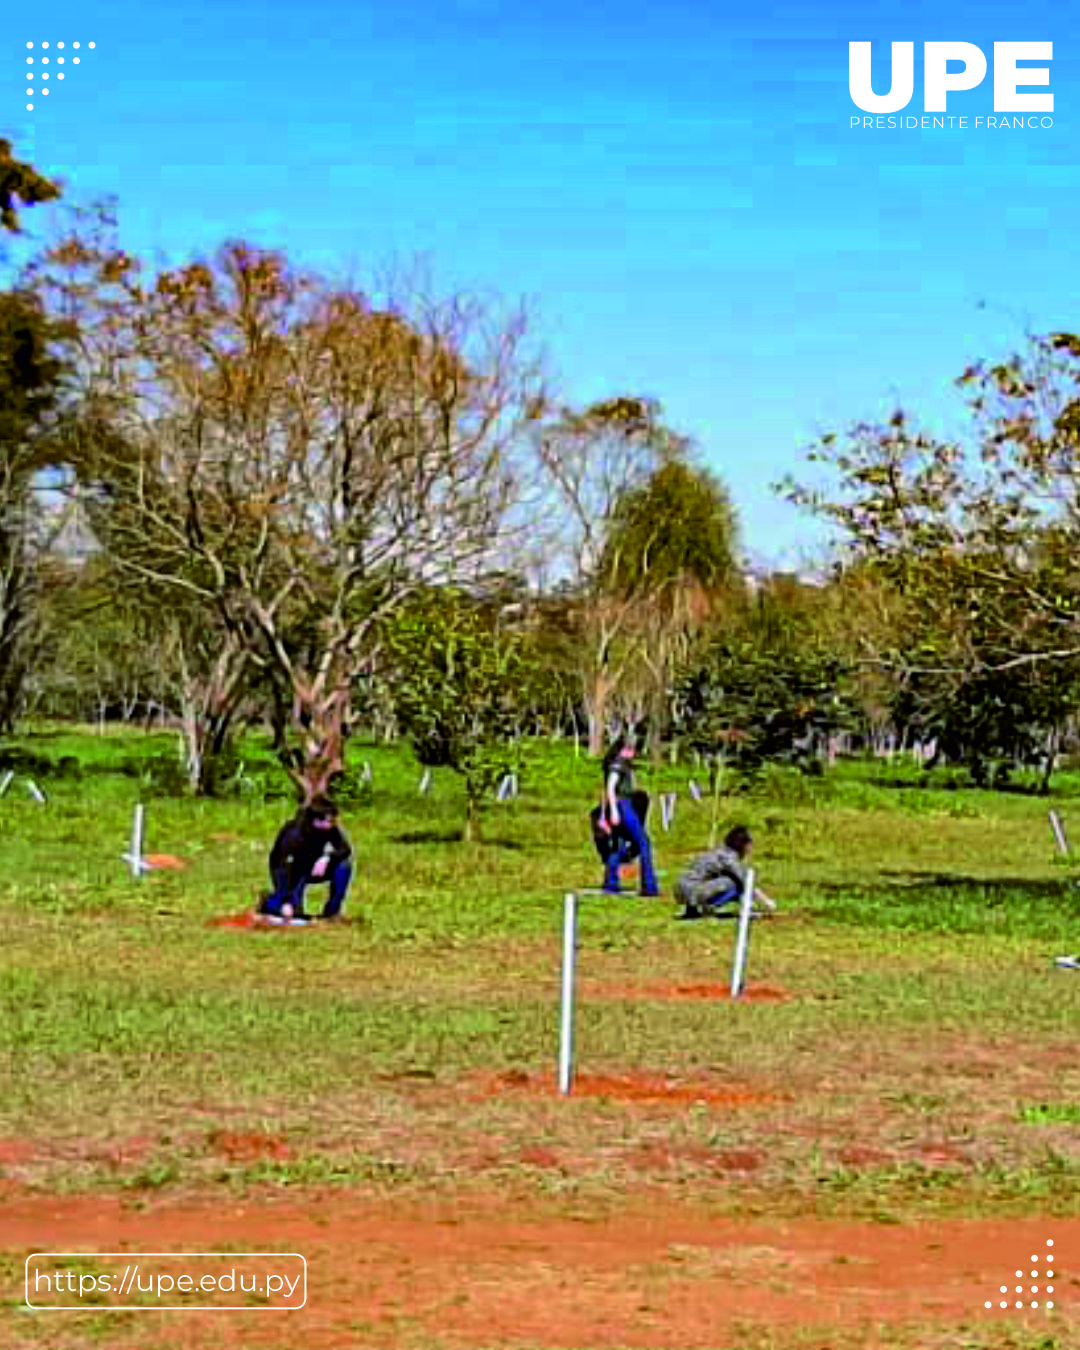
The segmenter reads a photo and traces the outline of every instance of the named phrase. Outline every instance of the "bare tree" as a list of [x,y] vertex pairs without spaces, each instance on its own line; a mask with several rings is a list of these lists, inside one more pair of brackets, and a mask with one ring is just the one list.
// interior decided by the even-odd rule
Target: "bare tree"
[[418,586],[469,576],[489,566],[520,481],[516,458],[522,428],[536,406],[538,369],[525,358],[526,320],[521,311],[501,318],[463,296],[442,300],[406,290],[376,303],[364,293],[332,291],[317,277],[290,269],[283,256],[233,243],[213,259],[160,275],[152,291],[143,291],[128,258],[97,252],[98,278],[120,278],[123,303],[98,309],[96,331],[103,338],[87,375],[79,459],[95,530],[123,568],[165,597],[178,595],[213,609],[222,635],[214,681],[226,702],[242,698],[245,680],[256,670],[274,682],[281,756],[303,797],[325,791],[344,766],[344,746],[356,678],[370,658],[379,620]]
[[548,481],[548,511],[545,522],[550,554],[566,588],[574,598],[581,645],[582,695],[588,721],[589,751],[594,755],[601,753],[612,700],[641,656],[641,631],[634,627],[639,595],[610,586],[611,560],[604,557],[618,505],[633,490],[642,487],[661,464],[684,453],[687,443],[662,426],[660,405],[649,399],[619,396],[593,404],[582,411],[566,409],[539,429],[535,439],[539,460]]

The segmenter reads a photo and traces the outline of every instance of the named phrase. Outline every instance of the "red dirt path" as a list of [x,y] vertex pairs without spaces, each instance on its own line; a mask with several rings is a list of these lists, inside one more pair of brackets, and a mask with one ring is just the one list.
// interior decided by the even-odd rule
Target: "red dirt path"
[[1052,1236],[1058,1271],[1053,1328],[1062,1345],[1078,1343],[1069,1307],[1080,1220],[945,1221],[909,1226],[800,1221],[744,1222],[711,1219],[698,1210],[642,1195],[617,1217],[561,1217],[486,1204],[427,1206],[310,1192],[301,1201],[219,1197],[212,1203],[160,1204],[135,1212],[114,1198],[9,1197],[0,1209],[0,1244],[19,1259],[34,1251],[282,1250],[302,1253],[308,1261],[308,1304],[280,1318],[234,1313],[163,1314],[135,1319],[137,1326],[116,1339],[116,1350],[250,1346],[338,1350],[401,1345],[493,1350],[497,1347],[575,1350],[715,1350],[747,1344],[739,1325],[770,1327],[778,1336],[815,1323],[860,1331],[867,1350],[878,1342],[873,1329],[927,1324],[956,1329],[1006,1317],[1019,1330],[1049,1329],[1046,1309],[998,1312],[999,1286],[1038,1252],[1045,1268],[1046,1238]]

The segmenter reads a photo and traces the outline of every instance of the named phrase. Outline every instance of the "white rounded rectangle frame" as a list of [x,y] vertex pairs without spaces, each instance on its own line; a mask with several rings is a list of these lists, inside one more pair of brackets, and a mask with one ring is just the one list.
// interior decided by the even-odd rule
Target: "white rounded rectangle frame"
[[[298,1253],[247,1253],[231,1252],[172,1252],[164,1253],[142,1252],[109,1253],[91,1252],[33,1252],[26,1258],[24,1289],[27,1308],[37,1311],[103,1312],[120,1311],[207,1311],[292,1312],[305,1308],[307,1301],[307,1258]],[[98,1303],[63,1305],[39,1305],[30,1302],[30,1263],[37,1258],[53,1258],[69,1257],[83,1260],[117,1258],[129,1262],[143,1258],[161,1258],[177,1260],[196,1260],[200,1258],[238,1261],[250,1258],[269,1261],[300,1260],[303,1266],[303,1303],[284,1307],[254,1307],[249,1304],[228,1306],[183,1304],[179,1305],[167,1305],[159,1303],[130,1305],[105,1305]],[[122,1284],[120,1293],[125,1292]]]

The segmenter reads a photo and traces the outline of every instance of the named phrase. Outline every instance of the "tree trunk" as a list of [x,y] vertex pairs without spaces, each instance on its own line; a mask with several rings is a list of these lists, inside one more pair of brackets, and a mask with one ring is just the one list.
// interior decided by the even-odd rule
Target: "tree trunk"
[[302,804],[308,804],[315,796],[330,796],[335,778],[345,770],[345,748],[350,697],[349,686],[345,684],[337,687],[329,694],[322,697],[305,685],[295,691],[289,727],[282,727],[278,752],[282,764],[298,791]]
[[596,674],[592,682],[592,689],[587,691],[585,699],[588,722],[588,750],[591,757],[600,757],[604,753],[606,737],[606,722],[610,690],[606,674],[601,671]]
[[463,841],[467,843],[481,842],[480,803],[475,794],[467,789],[467,803],[466,818],[463,833]]
[[1044,767],[1038,790],[1040,795],[1048,795],[1050,790],[1050,782],[1057,763],[1057,759],[1059,739],[1057,731],[1051,731],[1048,735]]

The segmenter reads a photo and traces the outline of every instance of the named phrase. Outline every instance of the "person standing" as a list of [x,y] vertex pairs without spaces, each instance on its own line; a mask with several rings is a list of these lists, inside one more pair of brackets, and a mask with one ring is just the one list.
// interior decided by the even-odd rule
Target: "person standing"
[[635,852],[640,856],[640,894],[644,897],[657,897],[661,894],[655,874],[650,843],[640,805],[635,803],[632,764],[637,749],[632,739],[621,737],[611,748],[603,761],[604,789],[600,828],[609,832],[616,845],[608,855],[605,865],[605,877],[602,889],[607,894],[621,894],[620,869]]

